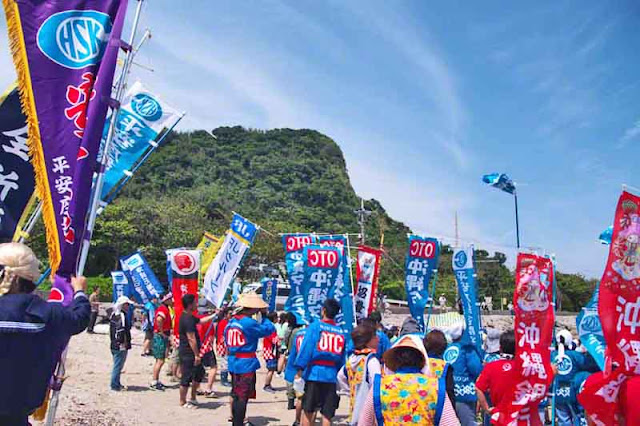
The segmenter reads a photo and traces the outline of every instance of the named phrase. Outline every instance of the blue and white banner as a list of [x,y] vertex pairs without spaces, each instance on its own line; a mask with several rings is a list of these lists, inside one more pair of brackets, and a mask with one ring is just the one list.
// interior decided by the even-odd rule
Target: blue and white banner
[[146,260],[140,252],[135,252],[134,254],[120,258],[120,263],[123,271],[133,288],[133,296],[141,303],[145,303],[154,298],[158,298],[166,291],[149,266]]
[[494,187],[510,194],[515,194],[516,190],[516,187],[514,183],[506,174],[502,173],[493,173],[482,176],[483,182],[488,184]]
[[[171,126],[180,116],[178,112],[164,103],[154,94],[146,90],[140,82],[134,82],[121,103],[113,142],[110,146],[107,160],[101,199],[105,200],[112,188],[127,174],[148,148],[154,145],[154,141],[163,128]],[[103,135],[103,144],[107,136],[111,118],[106,119]]]
[[307,317],[308,322],[321,319],[321,315],[322,307],[325,301],[329,296],[330,291],[338,285],[338,280],[343,281],[339,273],[341,268],[342,260],[342,256],[338,248],[328,246],[322,247],[318,245],[310,245],[303,248],[304,281],[302,286]]
[[222,245],[206,272],[204,280],[204,295],[211,303],[217,307],[221,306],[228,289],[230,285],[234,280],[240,268],[243,259],[248,252],[253,242],[258,230],[257,226],[248,220],[237,214],[234,214],[230,227],[226,234]]
[[405,264],[405,288],[408,300],[409,309],[412,316],[418,323],[422,332],[425,332],[425,325],[424,312],[430,297],[433,299],[433,295],[429,295],[429,286],[433,273],[437,268],[440,250],[440,246],[438,240],[433,238],[426,238],[414,235],[408,236],[409,246]]
[[576,325],[580,341],[587,350],[592,356],[600,368],[604,370],[606,345],[598,310],[599,283],[594,290],[592,297],[576,318]]
[[350,260],[348,256],[347,247],[348,241],[346,236],[341,235],[318,236],[319,245],[323,247],[335,247],[340,251],[341,259],[340,267],[336,281],[336,285],[330,288],[328,297],[336,299],[340,304],[341,310],[335,320],[337,324],[342,327],[345,331],[351,332],[354,324],[353,299],[353,292],[351,282]]
[[111,273],[113,285],[113,295],[112,300],[114,304],[120,296],[132,297],[132,292],[131,285],[126,275],[123,271],[112,271]]
[[276,279],[272,278],[266,278],[266,277],[261,280],[262,286],[262,299],[269,305],[268,310],[270,312],[275,312],[276,310],[277,282],[278,283]]
[[296,317],[298,324],[307,324],[307,316],[305,310],[305,303],[303,293],[304,270],[303,253],[303,248],[316,242],[316,236],[312,234],[284,234],[282,239],[285,255],[285,260],[288,278],[290,285],[290,292],[284,308],[285,312],[292,312]]
[[479,354],[482,354],[482,340],[480,334],[480,313],[476,303],[477,297],[477,287],[475,270],[474,265],[474,249],[472,244],[465,248],[456,248],[453,253],[452,264],[458,287],[458,291],[462,302],[465,322],[465,328],[464,335],[477,349]]

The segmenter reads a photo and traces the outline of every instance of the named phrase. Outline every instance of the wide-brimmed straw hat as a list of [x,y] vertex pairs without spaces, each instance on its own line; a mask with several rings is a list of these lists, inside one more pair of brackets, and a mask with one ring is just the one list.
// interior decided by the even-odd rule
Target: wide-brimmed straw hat
[[414,334],[408,334],[400,337],[396,343],[388,350],[383,355],[384,364],[386,368],[394,372],[398,370],[398,363],[396,355],[396,351],[401,348],[412,348],[419,352],[424,358],[423,374],[428,371],[428,357],[422,339],[418,336]]
[[237,307],[253,309],[265,309],[269,306],[262,298],[262,297],[255,293],[252,292],[248,293],[244,293],[239,295],[238,299],[235,304]]

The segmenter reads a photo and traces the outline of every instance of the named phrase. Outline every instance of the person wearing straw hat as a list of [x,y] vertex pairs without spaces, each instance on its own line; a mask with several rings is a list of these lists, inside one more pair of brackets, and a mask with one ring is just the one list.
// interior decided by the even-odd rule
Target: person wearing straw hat
[[121,373],[127,358],[128,352],[131,348],[131,335],[130,331],[131,327],[130,317],[128,314],[130,306],[134,304],[128,297],[123,295],[116,300],[110,319],[110,347],[113,359],[113,363],[110,386],[112,391],[120,391],[124,389],[120,381]]
[[232,381],[232,426],[240,426],[251,423],[245,421],[248,400],[256,398],[256,371],[261,367],[256,354],[259,339],[270,335],[276,331],[274,324],[263,316],[269,306],[261,297],[255,293],[240,294],[236,303],[237,313],[232,317],[224,331],[225,342],[228,352],[228,368]]
[[70,337],[84,331],[89,323],[91,307],[86,295],[87,281],[85,277],[72,277],[71,283],[74,293],[70,306],[66,307],[58,303],[48,303],[32,292],[36,289],[35,283],[40,275],[39,268],[40,263],[31,249],[22,243],[0,243],[0,347],[2,351],[0,358],[0,375],[3,381],[0,391],[0,425],[28,425],[28,416],[43,404],[48,386],[61,352]]
[[382,356],[385,367],[385,375],[375,375],[373,385],[365,402],[358,422],[358,426],[393,426],[407,424],[453,426],[460,426],[452,404],[445,391],[445,380],[444,376],[438,379],[433,377],[430,373],[428,356],[420,336],[409,334],[400,337],[396,343]]

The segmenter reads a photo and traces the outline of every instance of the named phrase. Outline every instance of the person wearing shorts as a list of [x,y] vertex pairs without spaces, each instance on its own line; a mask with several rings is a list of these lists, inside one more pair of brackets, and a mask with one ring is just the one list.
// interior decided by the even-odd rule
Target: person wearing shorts
[[169,307],[173,305],[173,297],[170,292],[162,298],[162,302],[155,312],[152,348],[152,353],[155,359],[152,381],[149,387],[154,390],[164,390],[165,386],[159,380],[160,373],[168,354],[169,338],[172,328],[172,322]]
[[[275,327],[272,322],[267,319],[262,320],[262,311],[266,310],[268,306],[259,295],[252,293],[240,294],[236,305],[242,310],[231,318],[224,332],[225,344],[228,351],[228,368],[232,378],[232,426],[242,426],[245,422],[248,400],[256,398],[256,371],[261,367],[256,354],[259,339],[270,335],[275,332]],[[257,319],[251,318],[256,315]]]
[[[185,408],[197,408],[197,403],[196,396],[198,387],[205,375],[205,372],[200,355],[200,338],[197,328],[198,323],[206,323],[213,320],[214,314],[200,318],[192,315],[196,308],[196,299],[194,294],[185,294],[182,298],[182,303],[184,310],[179,320],[179,344],[178,351],[180,363],[181,376],[180,383],[180,405]],[[186,400],[189,387],[191,385],[191,397],[190,402]]]
[[214,330],[216,325],[212,322],[211,324],[204,326],[199,325],[198,327],[202,343],[203,343],[200,352],[203,367],[208,368],[207,388],[203,391],[199,391],[197,395],[202,395],[208,398],[218,398],[218,396],[213,389],[213,384],[214,384],[217,371],[217,360],[214,352],[213,343]]
[[304,413],[302,417],[302,426],[312,426],[316,412],[321,411],[323,425],[330,425],[338,405],[338,398],[336,390],[336,383],[338,372],[345,363],[345,350],[346,334],[344,330],[335,323],[335,318],[340,310],[340,304],[334,299],[326,299],[322,309],[322,320],[312,322],[307,329],[294,365],[298,371],[296,380],[305,379],[304,394],[302,405]]

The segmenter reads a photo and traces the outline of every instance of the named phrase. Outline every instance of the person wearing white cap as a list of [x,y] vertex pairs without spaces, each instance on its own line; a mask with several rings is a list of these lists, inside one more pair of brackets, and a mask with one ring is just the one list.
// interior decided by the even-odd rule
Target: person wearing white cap
[[131,325],[128,313],[130,305],[134,303],[126,296],[120,296],[116,301],[110,319],[110,347],[113,359],[113,364],[110,387],[112,391],[120,391],[124,389],[120,381],[121,372],[124,366],[128,352],[131,348],[131,332],[130,334]]
[[39,268],[40,263],[30,248],[21,243],[6,243],[0,245],[0,375],[3,385],[0,389],[0,425],[28,425],[28,416],[42,404],[61,352],[71,336],[83,332],[88,325],[90,316],[90,304],[86,295],[86,277],[75,277],[70,280],[74,293],[70,306],[66,307],[59,303],[49,303],[33,293],[36,287],[35,282],[40,275]]

